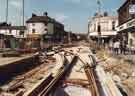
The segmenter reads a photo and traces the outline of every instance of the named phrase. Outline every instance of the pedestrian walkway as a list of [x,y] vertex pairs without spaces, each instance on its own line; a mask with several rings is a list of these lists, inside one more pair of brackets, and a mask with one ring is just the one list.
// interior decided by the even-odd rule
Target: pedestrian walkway
[[129,60],[135,62],[135,55],[121,55],[119,56],[125,59],[125,60]]
[[119,53],[117,54],[112,50],[107,49],[107,52],[113,56],[122,58],[126,60],[128,60],[134,62],[135,62],[135,54],[131,54],[130,52],[126,52],[126,54],[122,54],[121,55],[120,50],[119,48]]

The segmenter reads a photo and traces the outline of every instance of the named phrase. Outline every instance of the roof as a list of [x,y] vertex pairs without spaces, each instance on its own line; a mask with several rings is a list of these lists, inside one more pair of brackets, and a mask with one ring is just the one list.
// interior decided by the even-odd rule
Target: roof
[[61,23],[50,17],[45,15],[41,16],[33,15],[35,16],[33,16],[25,22],[28,23],[37,23],[41,22],[42,23],[46,23],[50,22],[51,23],[55,23],[56,25],[54,26],[58,27],[62,27],[60,26],[64,27],[65,26]]
[[53,22],[55,20],[47,16],[32,16],[31,18],[26,21],[26,23],[30,23],[41,22],[45,23],[48,22]]
[[17,30],[26,30],[26,26],[0,26],[0,29],[4,29]]
[[118,10],[118,11],[122,10],[120,9],[123,8],[129,1],[130,0],[126,0],[120,7]]
[[119,31],[119,33],[124,32],[129,32],[134,33],[135,31],[135,26],[131,26],[133,27],[130,27],[126,29]]
[[100,19],[98,18],[105,19],[116,19],[117,21],[118,17],[119,16],[104,16],[100,17],[94,16],[93,19]]
[[135,0],[126,0],[119,8],[117,11],[119,11],[117,12],[121,11],[121,9],[126,7],[126,5],[129,6],[131,1],[131,4],[135,4]]
[[8,26],[10,25],[6,23],[8,22],[0,22],[0,26]]

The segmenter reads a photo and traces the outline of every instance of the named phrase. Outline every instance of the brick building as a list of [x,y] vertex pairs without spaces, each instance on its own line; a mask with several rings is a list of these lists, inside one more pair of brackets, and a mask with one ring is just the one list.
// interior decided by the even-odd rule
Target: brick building
[[122,24],[127,22],[128,21],[133,19],[134,17],[135,19],[135,14],[130,14],[130,11],[129,11],[132,5],[135,4],[135,0],[126,0],[126,1],[118,10],[118,17],[119,25],[123,25]]
[[32,41],[32,47],[38,47],[42,46],[42,47],[48,43],[50,44],[50,42],[53,43],[58,43],[62,41],[64,37],[64,26],[63,24],[48,16],[47,12],[46,12],[42,15],[44,16],[37,16],[36,14],[32,14],[32,17],[30,18],[26,21],[27,31],[27,36],[29,39],[31,43]]
[[118,33],[119,33],[118,36],[119,36],[122,43],[124,42],[128,45],[131,46],[135,46],[135,0],[126,0],[122,6],[118,9],[118,22],[119,20]]

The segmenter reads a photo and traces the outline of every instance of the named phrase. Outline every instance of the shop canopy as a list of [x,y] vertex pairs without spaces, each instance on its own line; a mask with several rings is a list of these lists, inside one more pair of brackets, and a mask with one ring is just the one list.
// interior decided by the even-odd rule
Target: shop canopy
[[130,27],[126,29],[119,31],[119,33],[127,32],[131,32],[131,33],[135,32],[135,26],[131,26],[133,27]]

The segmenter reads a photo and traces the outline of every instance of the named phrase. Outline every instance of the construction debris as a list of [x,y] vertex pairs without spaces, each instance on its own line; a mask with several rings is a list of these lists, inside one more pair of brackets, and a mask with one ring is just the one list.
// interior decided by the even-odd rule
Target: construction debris
[[119,61],[108,54],[104,51],[100,53],[96,52],[98,54],[94,55],[91,51],[90,48],[83,45],[81,46],[74,46],[62,47],[56,50],[50,51],[48,53],[44,52],[38,53],[35,54],[39,54],[39,60],[41,64],[35,68],[21,75],[15,77],[8,83],[2,86],[1,87],[1,94],[4,96],[47,96],[51,94],[51,96],[123,96],[121,93],[121,87],[122,89],[122,93],[128,94],[130,94],[126,91],[135,86],[129,84],[134,83],[129,80],[133,81],[133,79],[135,75],[134,71],[129,70],[125,69],[128,67],[130,68],[132,67],[128,65],[128,62],[121,59]]
[[134,74],[135,70],[135,66],[131,60],[129,57],[129,59],[125,58],[125,55],[124,57],[115,55],[113,55],[104,50],[100,51],[102,50],[98,51],[97,55],[99,63],[98,61],[98,63],[104,68],[107,73],[108,71],[110,75],[113,79],[119,88],[120,90],[121,88],[122,93],[126,95],[123,96],[133,96],[134,92],[135,92],[134,87],[135,89],[134,83],[135,85],[135,80],[134,76],[135,76]]

